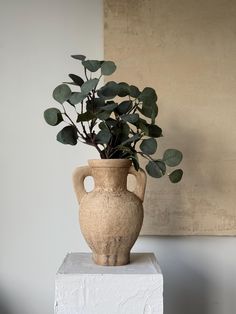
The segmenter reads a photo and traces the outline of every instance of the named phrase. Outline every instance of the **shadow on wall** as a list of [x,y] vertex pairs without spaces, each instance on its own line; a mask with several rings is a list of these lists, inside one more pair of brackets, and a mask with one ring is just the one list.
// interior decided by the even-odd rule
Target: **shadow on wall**
[[[172,247],[172,251],[169,253],[172,257],[168,263],[161,263],[165,279],[164,288],[164,314],[209,314],[209,302],[208,298],[210,293],[210,287],[209,280],[206,274],[193,263],[191,258],[186,258],[186,251],[182,252]],[[185,152],[191,152],[192,156],[199,156],[198,148],[199,139],[204,146],[207,143],[203,133],[199,133],[197,137],[195,133],[190,130],[183,129],[174,120],[171,127],[178,130],[180,138],[184,138],[185,140],[182,150],[185,158],[184,159],[183,164],[186,176],[190,177],[194,185],[196,178],[192,177],[197,173],[201,173],[200,164],[189,159],[189,155]],[[172,230],[180,230],[189,232],[194,227],[191,225],[187,226],[183,218],[191,220],[191,211],[183,213],[183,216],[179,215],[173,215],[171,223],[168,227],[170,228],[170,235]],[[182,213],[181,207],[187,204],[183,203],[182,192],[183,187],[178,187],[179,191],[175,196],[174,194],[172,208]],[[191,172],[193,163],[194,162],[194,172]],[[189,171],[187,175],[185,171]],[[170,238],[166,238],[168,242]]]
[[[161,262],[164,279],[164,314],[208,314],[211,312],[209,300],[211,295],[211,291],[209,279],[206,273],[193,263],[192,258],[186,258],[186,251],[182,252],[173,246],[168,255],[168,259],[162,262]],[[179,239],[172,239],[175,243]],[[169,241],[169,238],[164,238],[168,241]]]
[[[166,287],[165,296],[166,294],[165,302],[164,306],[166,314],[209,314],[209,310],[207,296],[209,292],[207,279],[204,275],[192,268],[188,265],[183,263],[182,268],[183,266],[182,274],[185,272],[186,276],[183,280],[179,279],[170,285]],[[167,297],[171,294],[171,298]]]
[[0,314],[12,314],[14,313],[10,310],[4,297],[1,293],[0,296]]

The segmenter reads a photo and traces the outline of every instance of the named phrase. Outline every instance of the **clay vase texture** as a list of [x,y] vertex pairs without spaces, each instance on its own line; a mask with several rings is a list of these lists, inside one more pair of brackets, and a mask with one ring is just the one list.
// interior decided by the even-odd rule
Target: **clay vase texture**
[[[143,202],[146,184],[146,173],[141,169],[137,172],[131,164],[131,161],[127,159],[102,159],[98,160],[88,160],[88,166],[76,168],[73,175],[73,180],[75,192],[79,203],[79,218],[81,230],[85,239],[92,251],[92,256],[95,263],[99,265],[114,266],[124,265],[130,263],[130,251],[136,240],[142,227],[143,219]],[[127,177],[129,173],[136,177],[136,186],[133,192],[127,191]],[[84,185],[84,179],[88,176],[92,176],[94,180],[94,189],[90,192],[86,192]]]

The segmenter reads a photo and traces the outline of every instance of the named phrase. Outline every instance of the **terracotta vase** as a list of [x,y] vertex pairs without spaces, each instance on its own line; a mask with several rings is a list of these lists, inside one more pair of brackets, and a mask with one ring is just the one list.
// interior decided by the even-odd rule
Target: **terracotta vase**
[[[138,236],[143,222],[143,207],[142,205],[144,197],[146,182],[146,173],[141,169],[137,172],[131,165],[131,161],[127,159],[102,159],[100,160],[88,160],[89,166],[78,167],[73,174],[73,180],[75,192],[80,206],[79,211],[79,218],[82,233],[93,253],[92,255],[95,263],[100,265],[115,266],[128,264],[130,260],[130,251]],[[92,176],[95,184],[93,192],[86,192],[84,186],[84,179],[88,176]],[[127,191],[127,177],[129,173],[136,177],[136,187],[133,192]]]

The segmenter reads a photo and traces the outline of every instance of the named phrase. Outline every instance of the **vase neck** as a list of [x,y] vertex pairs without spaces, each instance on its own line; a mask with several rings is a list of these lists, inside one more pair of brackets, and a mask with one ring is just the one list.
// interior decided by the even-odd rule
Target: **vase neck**
[[94,179],[95,187],[95,189],[100,189],[102,190],[115,192],[118,191],[127,190],[127,184],[128,168],[111,168],[105,167],[107,168],[98,167],[100,168],[92,168],[92,175]]

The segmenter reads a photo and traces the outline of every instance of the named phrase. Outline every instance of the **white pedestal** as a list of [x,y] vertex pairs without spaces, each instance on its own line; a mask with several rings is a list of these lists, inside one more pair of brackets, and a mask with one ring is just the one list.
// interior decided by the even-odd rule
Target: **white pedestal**
[[56,276],[55,307],[55,314],[163,314],[163,278],[161,270],[153,253],[135,253],[131,254],[131,264],[123,266],[99,266],[94,264],[91,259],[91,255],[87,253],[69,253],[66,257]]

